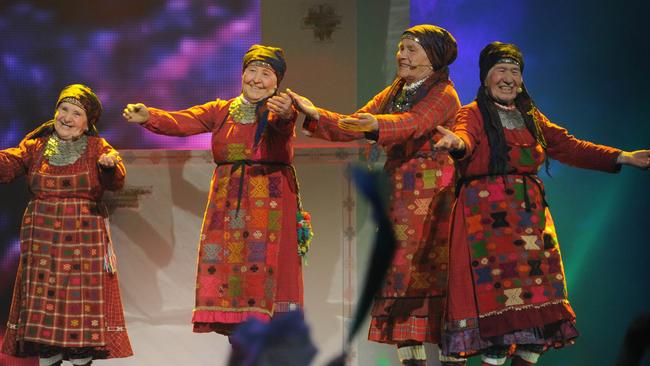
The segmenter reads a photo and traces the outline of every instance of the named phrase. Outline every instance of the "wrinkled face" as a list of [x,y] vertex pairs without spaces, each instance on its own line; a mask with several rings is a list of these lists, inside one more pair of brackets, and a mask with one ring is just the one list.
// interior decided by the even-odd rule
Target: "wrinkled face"
[[398,50],[396,55],[397,67],[397,75],[402,78],[408,83],[420,80],[433,73],[433,69],[425,51],[420,44],[408,38],[403,38],[398,45]]
[[277,77],[272,68],[259,65],[252,63],[245,68],[242,75],[242,92],[245,98],[250,102],[254,103],[271,96],[277,88]]
[[485,82],[486,88],[491,97],[500,103],[507,105],[513,104],[515,99],[519,92],[518,90],[523,84],[523,80],[519,65],[507,63],[496,63],[488,72]]
[[76,138],[80,136],[88,129],[88,119],[85,110],[73,104],[66,102],[62,102],[57,107],[55,115],[55,130],[58,136],[63,140],[68,140]]

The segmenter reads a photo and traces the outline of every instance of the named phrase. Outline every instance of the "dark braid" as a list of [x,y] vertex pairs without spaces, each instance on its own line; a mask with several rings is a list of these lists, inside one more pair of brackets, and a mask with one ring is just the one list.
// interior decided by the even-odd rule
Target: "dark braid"
[[257,148],[258,145],[267,129],[269,112],[266,102],[269,98],[265,98],[260,101],[256,103],[255,115],[256,115],[257,124],[255,132],[254,139],[253,147]]
[[503,130],[499,116],[493,101],[488,95],[484,86],[480,86],[478,90],[476,100],[484,122],[484,129],[488,138],[488,142],[490,150],[489,169],[490,174],[506,174],[508,158],[508,151]]

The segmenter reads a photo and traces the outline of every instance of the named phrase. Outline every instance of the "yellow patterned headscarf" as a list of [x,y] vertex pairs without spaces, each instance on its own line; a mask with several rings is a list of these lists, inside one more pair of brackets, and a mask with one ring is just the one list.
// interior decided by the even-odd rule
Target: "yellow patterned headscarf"
[[95,126],[101,116],[102,110],[102,105],[98,97],[88,86],[81,84],[73,84],[67,86],[62,90],[56,103],[56,107],[63,102],[68,102],[76,105],[85,110],[88,120],[89,132],[94,135],[97,134]]

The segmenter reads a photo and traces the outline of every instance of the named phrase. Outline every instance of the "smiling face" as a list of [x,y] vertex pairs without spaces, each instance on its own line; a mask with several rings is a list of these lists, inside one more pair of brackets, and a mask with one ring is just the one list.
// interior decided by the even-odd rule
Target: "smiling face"
[[433,73],[433,69],[425,51],[420,44],[413,40],[408,38],[403,38],[398,45],[398,51],[396,55],[397,67],[397,75],[405,80],[408,84],[422,79]]
[[244,70],[242,76],[242,92],[245,98],[250,102],[255,103],[274,94],[274,93],[277,88],[277,77],[273,69],[256,63],[250,63]]
[[491,97],[498,102],[505,105],[512,105],[518,94],[520,89],[523,84],[523,80],[520,68],[518,65],[510,63],[496,63],[488,72],[485,82],[486,88]]
[[86,131],[88,130],[88,121],[85,110],[73,104],[66,102],[61,102],[56,109],[55,118],[55,130],[59,138],[63,140],[70,140],[78,137]]

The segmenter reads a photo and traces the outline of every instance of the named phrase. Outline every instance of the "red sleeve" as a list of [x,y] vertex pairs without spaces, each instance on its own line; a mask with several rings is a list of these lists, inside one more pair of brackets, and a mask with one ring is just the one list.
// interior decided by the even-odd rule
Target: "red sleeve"
[[36,143],[35,138],[30,140],[22,140],[18,147],[11,148],[0,151],[0,183],[7,183],[26,174],[31,163],[31,159]]
[[[346,142],[356,140],[365,139],[366,135],[362,132],[358,132],[342,130],[338,126],[338,120],[345,117],[345,115],[330,111],[321,108],[317,108],[319,115],[319,121],[308,118],[306,118],[303,124],[303,129],[304,133],[312,137],[318,138],[330,141]],[[382,101],[386,96],[390,87],[386,87],[383,91],[376,95],[355,113],[369,113],[374,114],[378,112]]]
[[[106,168],[99,166],[100,173],[99,177],[103,188],[108,190],[115,191],[121,189],[124,185],[126,173],[125,166],[120,158],[118,164],[112,168]],[[100,152],[99,157],[103,154],[117,154],[117,151],[104,139],[100,137]]]
[[276,131],[282,134],[287,135],[293,135],[294,133],[295,124],[298,114],[296,110],[292,106],[293,111],[292,116],[288,119],[283,119],[278,116],[272,112],[269,112],[269,119],[268,121],[270,126]]
[[540,112],[536,109],[535,117],[541,127],[545,139],[547,143],[547,152],[550,157],[568,165],[586,169],[598,170],[608,172],[618,172],[621,166],[616,161],[622,150],[606,146],[597,144],[584,140],[579,139],[569,134],[567,130],[551,122]]
[[319,120],[315,120],[307,118],[303,124],[303,130],[306,135],[313,137],[331,141],[345,142],[363,139],[365,136],[363,132],[348,131],[340,129],[338,126],[338,120],[345,117],[344,115],[326,110],[321,108],[317,108],[319,115]]
[[163,135],[176,136],[189,136],[212,131],[216,124],[220,124],[228,116],[227,101],[219,100],[200,105],[194,106],[188,109],[177,111],[167,111],[155,108],[148,108],[150,115],[149,120],[141,125],[154,133]]
[[472,155],[483,133],[483,121],[475,101],[463,107],[456,114],[454,127],[452,127],[452,131],[462,139],[465,145],[463,157],[451,154],[458,160],[462,160]]
[[456,113],[460,107],[460,103],[457,95],[451,83],[439,83],[430,90],[429,93],[410,110],[404,113],[384,114],[375,115],[378,121],[379,131],[378,143],[385,146],[400,143],[408,140],[418,138],[432,131],[439,125],[443,125],[453,120]]

